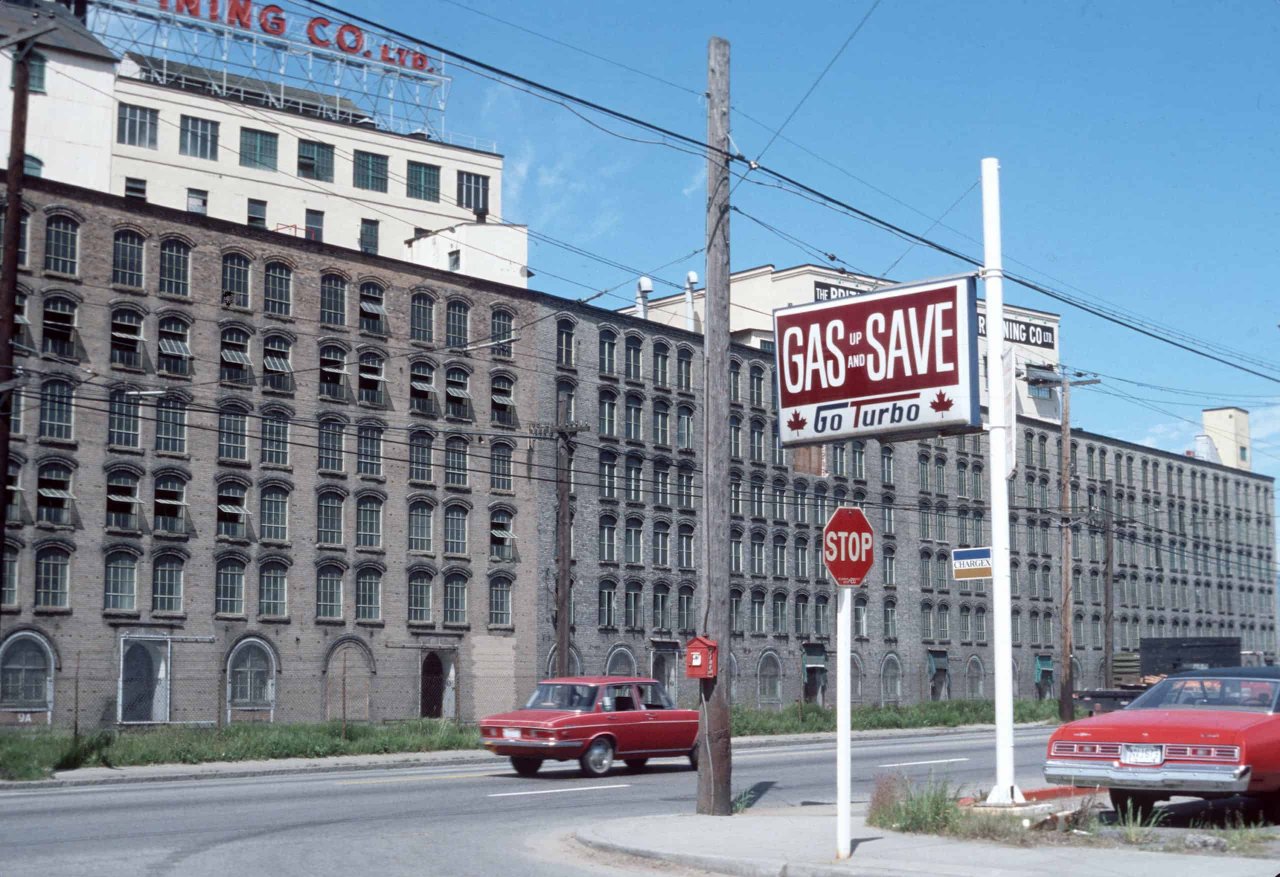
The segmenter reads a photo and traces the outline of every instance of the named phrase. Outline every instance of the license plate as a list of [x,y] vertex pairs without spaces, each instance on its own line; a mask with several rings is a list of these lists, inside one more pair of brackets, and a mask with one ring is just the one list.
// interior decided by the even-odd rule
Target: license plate
[[521,731],[517,728],[503,728],[502,733],[504,738],[511,739],[519,739],[521,736]]
[[1121,759],[1122,764],[1137,765],[1157,765],[1163,763],[1163,747],[1158,745],[1126,745],[1122,748]]

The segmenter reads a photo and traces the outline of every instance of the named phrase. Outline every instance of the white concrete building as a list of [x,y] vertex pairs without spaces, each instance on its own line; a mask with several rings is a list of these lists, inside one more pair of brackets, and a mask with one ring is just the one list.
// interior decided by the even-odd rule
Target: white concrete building
[[[36,49],[31,57],[26,154],[26,173],[99,190],[107,190],[110,184],[111,140],[115,115],[114,84],[115,57],[63,6],[41,2],[24,5],[7,1],[0,5],[0,37],[52,25],[56,29],[36,39]],[[8,52],[0,68],[0,140],[8,151],[12,113],[12,55]]]
[[1202,425],[1205,435],[1216,451],[1218,460],[1227,467],[1249,471],[1252,467],[1252,457],[1249,418],[1249,412],[1238,407],[1226,407],[1202,410]]
[[[768,349],[772,343],[772,310],[782,307],[861,294],[889,285],[890,281],[807,264],[779,270],[768,264],[731,274],[731,337],[737,342]],[[1051,313],[1005,304],[1005,336],[1013,350],[1020,375],[1030,366],[1057,368],[1059,361],[1058,331],[1060,316]],[[636,314],[643,306],[649,320],[701,332],[704,289],[687,289],[682,293],[655,299],[647,298],[622,312]],[[1017,382],[1019,415],[1054,422],[1061,420],[1057,390],[1045,387],[1032,387],[1022,380]],[[979,352],[983,369],[980,384],[982,404],[986,406],[986,341],[985,302],[978,300]]]

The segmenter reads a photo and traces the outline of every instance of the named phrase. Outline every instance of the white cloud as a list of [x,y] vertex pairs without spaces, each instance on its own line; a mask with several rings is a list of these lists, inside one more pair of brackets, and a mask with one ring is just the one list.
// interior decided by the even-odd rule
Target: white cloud
[[705,191],[706,185],[706,171],[705,167],[698,168],[688,182],[681,190],[682,195],[687,198],[692,196],[696,193]]

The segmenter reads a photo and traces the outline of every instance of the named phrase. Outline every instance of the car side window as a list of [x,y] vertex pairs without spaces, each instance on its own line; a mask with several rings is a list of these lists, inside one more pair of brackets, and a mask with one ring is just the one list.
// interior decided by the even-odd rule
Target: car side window
[[657,683],[641,683],[637,685],[644,710],[654,710],[673,709],[674,705],[662,686]]
[[617,712],[636,710],[636,704],[631,685],[612,685],[607,689],[604,710]]

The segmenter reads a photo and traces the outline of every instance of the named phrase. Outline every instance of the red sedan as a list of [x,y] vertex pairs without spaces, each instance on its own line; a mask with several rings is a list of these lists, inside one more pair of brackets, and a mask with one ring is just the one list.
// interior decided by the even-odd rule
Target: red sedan
[[696,768],[697,756],[698,711],[677,709],[661,684],[652,679],[620,677],[569,677],[542,681],[522,709],[482,718],[480,728],[484,746],[497,755],[509,757],[516,772],[525,777],[536,774],[545,760],[578,760],[584,775],[604,776],[618,758],[633,770],[641,770],[652,757],[686,756]]
[[1280,667],[1226,668],[1182,672],[1155,685],[1122,710],[1063,724],[1050,738],[1044,776],[1050,782],[1075,786],[1108,788],[1112,804],[1119,811],[1147,811],[1158,801],[1175,795],[1208,798],[1246,794],[1264,797],[1280,811]]

